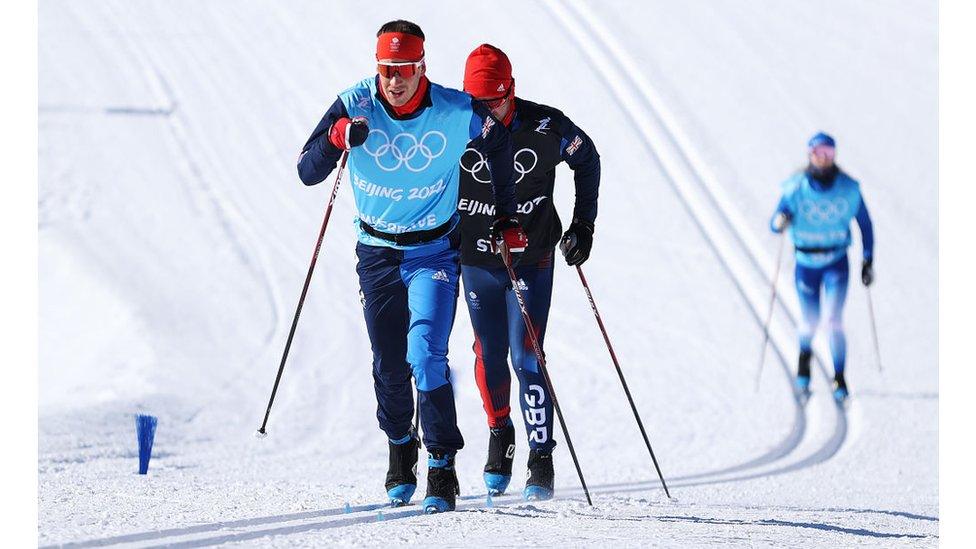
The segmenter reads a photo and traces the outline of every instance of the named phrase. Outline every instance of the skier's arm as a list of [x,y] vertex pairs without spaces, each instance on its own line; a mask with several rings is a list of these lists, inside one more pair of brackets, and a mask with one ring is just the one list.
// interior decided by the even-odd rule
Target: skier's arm
[[342,118],[348,118],[348,114],[341,100],[337,98],[325,114],[305,144],[298,159],[297,167],[300,179],[306,185],[315,185],[325,180],[334,168],[343,151],[332,143],[329,137],[330,129],[335,122]]
[[873,248],[874,244],[873,233],[873,227],[871,219],[865,203],[862,197],[858,211],[855,217],[862,236],[863,259],[868,262],[873,261]]
[[491,176],[491,183],[496,206],[496,218],[515,216],[516,210],[515,187],[511,137],[509,130],[500,122],[491,115],[487,108],[479,102],[472,100],[474,112],[470,125],[471,147],[481,152],[486,159]]
[[589,137],[566,117],[562,116],[563,120],[559,121],[559,131],[561,136],[560,149],[561,157],[574,172],[574,179],[576,192],[573,219],[586,222],[592,227],[597,215],[597,205],[601,172],[600,157],[595,145]]
[[769,225],[772,232],[777,233],[781,233],[792,218],[793,218],[793,214],[789,206],[786,196],[784,194],[770,219]]

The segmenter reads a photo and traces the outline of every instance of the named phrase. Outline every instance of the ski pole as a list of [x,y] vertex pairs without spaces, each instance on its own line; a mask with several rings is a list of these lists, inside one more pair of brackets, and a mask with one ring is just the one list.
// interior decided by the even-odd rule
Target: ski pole
[[519,288],[517,278],[511,263],[511,256],[507,245],[503,241],[500,245],[502,258],[509,276],[513,291],[516,297],[526,329],[533,347],[534,352],[548,389],[564,436],[584,491],[588,504],[592,507],[592,501],[572,442],[546,366],[545,358],[540,345],[524,299]]
[[293,339],[299,318],[321,247],[326,229],[339,188],[343,171],[345,167],[349,151],[345,151],[342,155],[337,172],[334,185],[325,213],[324,218],[313,253],[305,281],[286,342],[263,422],[255,434],[259,439],[267,436],[266,428],[270,413]]
[[671,498],[669,491],[664,478],[653,451],[643,424],[616,356],[611,344],[600,314],[598,310],[591,292],[580,265],[576,265],[576,269],[603,337],[630,405],[646,446],[650,454],[653,464],[660,479],[664,490],[668,498]]
[[871,325],[875,355],[879,372],[883,372],[876,323],[873,305],[871,294],[870,287],[866,287],[867,296]]
[[784,232],[781,234],[774,273],[771,283],[770,297],[768,310],[763,327],[764,334],[759,365],[756,376],[755,387],[756,391],[758,391],[766,354],[766,350],[769,339],[769,327],[774,309],[778,278],[782,261],[785,239],[785,227]]
[[421,439],[420,414],[420,400],[419,389],[415,389],[416,399],[416,404],[414,426],[414,432],[416,435],[419,443],[422,445]]

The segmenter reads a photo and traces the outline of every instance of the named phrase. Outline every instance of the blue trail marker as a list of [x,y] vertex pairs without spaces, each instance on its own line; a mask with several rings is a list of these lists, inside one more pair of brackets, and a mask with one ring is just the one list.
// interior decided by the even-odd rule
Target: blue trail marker
[[158,421],[157,417],[151,415],[141,414],[135,416],[139,455],[139,474],[147,475],[155,433]]

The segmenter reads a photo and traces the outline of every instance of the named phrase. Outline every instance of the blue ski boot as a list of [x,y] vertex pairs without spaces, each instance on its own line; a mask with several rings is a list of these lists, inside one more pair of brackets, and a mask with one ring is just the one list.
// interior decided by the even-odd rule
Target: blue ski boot
[[391,507],[397,507],[409,504],[411,498],[416,490],[417,482],[417,468],[419,445],[419,441],[416,437],[415,433],[411,432],[401,440],[389,440],[389,465],[385,484]]
[[507,418],[505,426],[490,429],[488,456],[484,471],[484,479],[489,495],[496,496],[504,494],[511,480],[515,449],[515,430],[511,420]]
[[794,382],[795,388],[798,396],[803,397],[808,397],[811,392],[809,388],[810,384],[810,376],[798,376]]
[[430,450],[428,457],[428,480],[427,493],[422,505],[426,514],[431,514],[456,510],[456,496],[460,494],[459,486],[454,467],[454,451],[448,452],[437,450]]
[[849,393],[843,372],[839,372],[835,374],[834,391],[833,396],[838,405],[843,405],[848,397]]
[[530,451],[528,463],[528,475],[525,488],[524,487],[523,496],[526,501],[537,501],[548,500],[552,498],[554,493],[554,472],[551,453],[544,453],[536,448]]

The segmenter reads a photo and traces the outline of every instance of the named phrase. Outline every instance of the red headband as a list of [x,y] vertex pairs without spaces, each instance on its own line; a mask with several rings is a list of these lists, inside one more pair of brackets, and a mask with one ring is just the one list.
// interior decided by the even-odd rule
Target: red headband
[[380,35],[377,40],[376,55],[377,60],[384,59],[400,59],[408,61],[420,61],[424,56],[424,41],[420,37],[409,34],[397,32],[387,32]]

